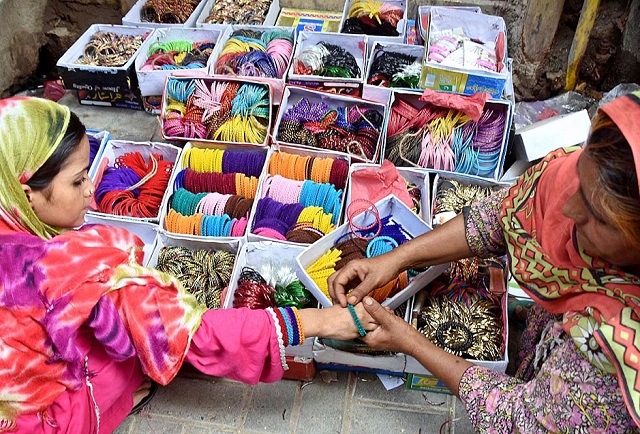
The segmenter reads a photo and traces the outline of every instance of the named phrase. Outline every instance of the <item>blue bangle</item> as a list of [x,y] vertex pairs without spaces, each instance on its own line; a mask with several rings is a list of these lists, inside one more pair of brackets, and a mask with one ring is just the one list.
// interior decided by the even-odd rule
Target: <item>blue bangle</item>
[[348,304],[347,305],[353,320],[361,337],[364,337],[367,333],[362,324],[355,311],[354,305]]

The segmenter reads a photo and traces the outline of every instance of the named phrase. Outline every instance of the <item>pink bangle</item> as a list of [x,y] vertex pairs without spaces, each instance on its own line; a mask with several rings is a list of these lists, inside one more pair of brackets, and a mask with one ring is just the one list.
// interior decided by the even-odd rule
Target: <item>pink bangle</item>
[[271,228],[262,227],[260,228],[255,228],[253,231],[254,234],[278,240],[286,241],[286,237],[277,231]]

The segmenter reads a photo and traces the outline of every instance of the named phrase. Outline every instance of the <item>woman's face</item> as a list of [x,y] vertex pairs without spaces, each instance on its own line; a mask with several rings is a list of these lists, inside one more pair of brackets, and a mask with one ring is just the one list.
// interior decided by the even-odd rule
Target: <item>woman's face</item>
[[576,226],[576,234],[578,245],[588,254],[593,257],[598,257],[616,266],[634,271],[640,270],[640,253],[628,242],[623,233],[609,222],[605,221],[603,212],[595,207],[591,199],[604,192],[596,191],[595,180],[598,175],[598,168],[596,163],[588,154],[582,153],[579,159],[577,168],[580,181],[578,189],[566,202],[562,210],[563,214],[574,221]]
[[60,171],[53,179],[48,188],[44,190],[36,191],[26,187],[27,196],[36,215],[41,221],[55,228],[68,229],[81,226],[89,206],[94,187],[87,174],[90,148],[88,137],[85,135],[77,148],[69,157]]

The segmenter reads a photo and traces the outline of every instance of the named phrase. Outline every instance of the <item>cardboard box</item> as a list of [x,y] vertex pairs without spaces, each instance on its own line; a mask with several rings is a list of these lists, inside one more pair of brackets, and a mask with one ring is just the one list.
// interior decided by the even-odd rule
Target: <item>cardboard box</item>
[[[418,23],[417,23],[420,36],[422,39],[422,41],[426,41],[429,27],[430,11],[433,6],[429,5],[419,5],[418,8]],[[480,6],[445,6],[450,8],[463,10],[475,13],[481,14],[482,12]],[[445,7],[444,5],[439,7]]]
[[165,233],[178,237],[186,237],[198,240],[216,240],[226,242],[233,242],[239,239],[245,239],[251,220],[251,216],[255,207],[255,199],[250,213],[246,231],[242,237],[223,237],[201,236],[174,233],[167,230],[165,220],[170,208],[169,199],[175,192],[175,179],[187,166],[183,158],[187,151],[192,148],[231,150],[235,152],[241,152],[255,154],[263,154],[265,157],[265,164],[260,172],[259,179],[262,179],[267,166],[268,158],[272,151],[268,148],[264,147],[247,146],[239,145],[233,146],[216,144],[205,142],[191,141],[193,142],[187,142],[182,151],[171,178],[166,193],[167,199],[161,208],[159,217],[160,227]]
[[[286,111],[298,103],[301,99],[305,98],[312,104],[317,104],[323,102],[331,109],[340,110],[357,105],[360,110],[371,109],[378,111],[386,120],[387,114],[387,107],[383,104],[358,98],[353,96],[339,95],[326,92],[322,92],[302,87],[287,85],[284,90],[281,104],[275,122],[273,132],[273,139],[276,144],[309,149],[319,149],[296,143],[286,142],[280,138],[278,134],[281,120]],[[362,162],[372,162],[377,163],[382,155],[381,148],[384,132],[383,127],[381,127],[375,152],[371,159],[355,151],[350,154],[352,160]]]
[[[336,242],[346,234],[351,232],[349,224],[343,224],[334,231],[309,246],[297,256],[298,275],[308,290],[312,292],[322,306],[328,307],[334,304],[321,290],[313,279],[307,274],[306,269],[310,266],[325,253],[335,246]],[[413,238],[430,231],[431,227],[423,221],[394,196],[390,195],[375,204],[381,219],[389,216],[403,227],[409,235]],[[412,295],[421,289],[439,275],[447,268],[449,264],[442,264],[429,267],[411,280],[408,286],[393,296],[384,301],[382,305],[394,309],[410,299]],[[376,220],[371,212],[364,212],[353,217],[353,222],[356,226],[365,227],[374,224]]]
[[182,28],[158,28],[145,40],[140,50],[140,54],[135,58],[135,70],[141,95],[144,97],[162,94],[167,76],[174,72],[179,71],[191,73],[195,73],[200,72],[206,74],[213,59],[213,55],[210,56],[205,66],[201,68],[195,68],[172,70],[156,70],[146,71],[141,69],[150,57],[149,50],[152,46],[159,45],[173,41],[182,41],[197,42],[210,41],[217,45],[221,32],[220,30],[208,29]]
[[211,16],[212,10],[218,0],[206,0],[198,17],[194,25],[198,28],[203,28],[223,30],[223,31],[231,25],[246,25],[258,28],[262,26],[271,26],[278,25],[276,22],[280,9],[279,0],[272,0],[262,22],[257,21],[253,22],[249,21],[253,18],[259,18],[259,16],[253,17],[256,13],[254,8],[251,5],[247,6],[246,14],[237,14],[242,17],[232,22],[220,23],[210,23],[206,20]]
[[[430,12],[430,24],[429,37],[426,43],[423,58],[423,66],[420,83],[422,88],[470,94],[481,92],[487,92],[494,98],[500,98],[510,73],[506,66],[506,25],[502,17],[480,14],[464,10],[438,7],[431,7]],[[428,60],[429,51],[435,40],[434,35],[440,32],[458,30],[459,28],[467,38],[479,39],[485,43],[499,43],[498,35],[504,35],[504,43],[503,57],[496,60],[503,66],[497,73],[483,69],[469,68],[462,65],[451,65]]]
[[[298,85],[325,91],[334,91],[338,93],[356,96],[360,96],[365,73],[366,59],[366,44],[364,35],[317,32],[312,32],[302,31],[298,35],[291,63],[287,73],[287,82],[291,84]],[[311,75],[299,74],[294,71],[301,53],[311,47],[318,45],[321,42],[323,42],[341,47],[354,58],[359,70],[359,74],[355,77],[351,78],[335,77],[327,77],[319,75]]]
[[[237,254],[242,244],[240,239],[228,242],[213,240],[201,240],[187,237],[175,236],[167,233],[161,230],[158,234],[155,246],[149,259],[148,266],[154,268],[157,266],[159,251],[165,247],[184,247],[192,251],[199,250],[216,251],[220,250],[232,253],[237,260]],[[220,301],[222,309],[222,303],[224,295],[224,291],[222,292]],[[235,258],[234,260],[234,268],[235,266]]]
[[286,379],[301,381],[309,381],[313,380],[316,374],[317,370],[315,361],[312,358],[300,356],[292,356],[286,355],[285,359],[289,369],[283,372],[283,378]]
[[576,145],[581,145],[587,140],[591,125],[591,121],[587,111],[584,109],[578,112],[570,113],[559,115],[537,122],[516,130],[514,141],[514,150],[517,159],[529,162],[542,158],[555,149]]
[[88,174],[89,178],[92,179],[98,164],[98,163],[106,145],[110,138],[110,135],[108,131],[103,130],[87,129],[86,132],[87,136],[99,142],[98,148],[97,148],[92,160],[91,159]]
[[[216,49],[212,55],[209,70],[209,75],[217,77],[233,77],[242,80],[261,82],[267,83],[271,86],[273,93],[272,101],[274,105],[278,105],[281,99],[288,67],[293,56],[293,52],[296,42],[296,35],[293,29],[289,27],[261,26],[241,25],[226,25],[221,36]],[[234,33],[243,30],[247,31],[260,32],[260,34],[273,31],[282,32],[291,36],[292,43],[291,52],[287,59],[287,66],[280,77],[242,76],[237,69],[235,72],[227,65],[218,65],[218,60],[229,41],[233,37]],[[235,57],[239,57],[242,53],[235,47],[232,52],[237,53]]]
[[99,32],[111,33],[122,35],[140,36],[144,39],[151,33],[152,29],[144,27],[136,27],[99,24],[92,24],[60,58],[56,64],[60,76],[66,89],[88,92],[79,96],[80,101],[104,101],[101,105],[123,104],[127,101],[136,99],[136,105],[138,96],[131,98],[130,94],[136,94],[138,88],[134,65],[135,58],[140,52],[140,47],[127,61],[124,65],[117,67],[91,66],[75,63],[78,59],[82,57],[86,46],[94,35]]
[[[403,10],[402,18],[397,22],[396,29],[399,34],[398,36],[388,36],[366,35],[367,50],[370,51],[373,45],[376,41],[392,43],[403,43],[405,39],[406,24],[407,16],[407,2],[404,0],[392,0],[385,2],[386,5],[398,7]],[[348,19],[351,8],[355,0],[349,0],[344,3],[343,18],[340,27],[340,32],[343,33],[344,23]],[[381,4],[383,2],[377,2]]]
[[[160,131],[163,139],[168,140],[208,142],[216,144],[229,145],[246,145],[263,147],[268,146],[270,135],[270,126],[272,123],[272,107],[273,95],[270,83],[255,80],[251,78],[241,77],[243,78],[220,76],[212,77],[200,75],[188,76],[172,76],[167,76],[164,88],[160,119]],[[218,139],[208,139],[205,137],[189,137],[177,135],[171,135],[165,131],[165,124],[168,111],[169,101],[169,96],[167,92],[167,86],[174,85],[172,81],[176,82],[185,87],[193,80],[199,80],[210,89],[212,84],[216,82],[232,82],[239,83],[241,87],[245,85],[253,85],[267,90],[268,108],[268,118],[266,124],[267,131],[262,142],[258,143],[238,141],[240,142],[225,141]],[[216,116],[218,112],[214,112],[212,116]]]
[[444,182],[455,181],[463,185],[475,185],[487,188],[496,191],[502,189],[507,188],[511,185],[506,182],[490,180],[470,175],[452,173],[450,172],[437,172],[433,180],[432,205],[432,224],[434,228],[439,225],[444,223],[447,220],[442,220],[442,217],[436,214],[437,198],[438,193]]
[[[295,274],[295,259],[298,253],[305,249],[303,246],[272,241],[263,241],[244,243],[240,248],[236,260],[236,264],[225,296],[223,308],[233,308],[235,292],[238,286],[238,280],[244,267],[249,267],[259,270],[270,265],[282,267],[281,269],[290,268],[292,273]],[[313,339],[309,338],[302,345],[294,346],[287,346],[285,349],[285,354],[292,357],[313,358],[312,347],[313,349]],[[317,306],[317,302],[314,298],[312,302],[313,307]]]
[[[138,152],[146,162],[152,154],[160,154],[163,160],[173,163],[172,174],[176,168],[176,164],[179,160],[182,149],[176,146],[170,144],[158,142],[138,142],[119,140],[110,140],[106,144],[103,152],[99,161],[95,161],[97,165],[92,179],[93,184],[98,188],[102,179],[104,172],[107,167],[113,167],[118,156],[128,153]],[[157,222],[162,209],[166,207],[166,202],[169,197],[165,190],[157,216],[146,218],[142,218],[127,216],[117,216],[127,220],[140,221]],[[90,206],[89,214],[93,213],[104,216],[112,215],[97,211],[97,206],[93,200]],[[167,188],[171,184],[170,177]]]
[[298,35],[300,31],[331,32],[339,32],[340,28],[340,23],[342,19],[342,13],[336,12],[299,9],[283,7],[280,11],[275,26],[293,27]]
[[[396,168],[404,180],[417,185],[421,193],[419,218],[428,223],[431,222],[431,193],[429,173],[423,169],[416,169],[410,168],[398,167]],[[379,170],[380,165],[360,163],[350,165],[349,178],[349,185],[352,186],[352,177],[355,172],[369,168],[378,168]],[[345,207],[348,207],[352,200],[352,189],[349,187],[347,194]]]
[[[270,160],[279,152],[317,158],[330,158],[343,160],[350,164],[351,160],[349,154],[338,153],[314,148],[299,148],[283,145],[276,145],[273,149],[273,153],[269,154],[265,167],[265,174],[269,174],[269,169]],[[274,241],[264,236],[251,233],[255,222],[254,218],[259,198],[263,197],[264,182],[267,176],[263,176],[260,180],[256,197],[258,198],[254,203],[251,213],[251,217],[248,226],[247,236],[249,241]],[[345,192],[348,186],[348,178],[345,182],[345,187],[342,194],[341,215],[344,211],[344,204]],[[281,241],[279,242],[298,246],[307,244],[294,243],[289,241]],[[341,221],[339,216],[338,221]]]
[[205,0],[201,0],[189,17],[184,23],[159,23],[142,21],[141,12],[148,0],[138,0],[124,16],[122,20],[123,25],[151,27],[158,28],[162,27],[167,28],[167,27],[176,28],[190,28],[195,27],[196,20],[200,14],[205,5]]
[[364,81],[362,98],[379,102],[386,105],[389,101],[393,89],[405,89],[403,88],[396,88],[386,87],[369,83],[373,75],[371,70],[374,60],[384,52],[399,53],[415,57],[417,62],[421,62],[423,50],[421,46],[415,45],[391,43],[385,43],[376,41],[369,52],[366,72]]
[[[509,126],[511,121],[513,108],[511,102],[499,99],[490,99],[485,103],[484,110],[485,112],[489,110],[493,112],[492,116],[496,116],[501,113],[504,118],[504,122],[502,130],[502,138],[499,153],[493,167],[484,167],[483,173],[471,173],[470,176],[477,176],[494,181],[498,180],[501,176],[507,149],[507,141],[509,133]],[[390,100],[389,110],[393,109],[396,100],[400,99],[420,109],[430,103],[420,101],[421,92],[408,90],[397,89],[393,89]],[[391,115],[387,115],[386,119],[384,133],[384,148],[383,157],[387,158],[389,154],[387,147],[388,123]],[[431,172],[440,173],[462,173],[454,171],[447,171],[430,167],[424,167]],[[418,166],[412,166],[407,162],[402,164],[395,163],[399,166],[416,167]]]
[[[500,297],[502,310],[501,315],[503,326],[502,355],[501,360],[493,361],[466,359],[471,363],[488,368],[497,372],[505,372],[509,361],[507,345],[509,340],[507,299],[508,295],[504,270],[497,267],[490,267],[490,288],[492,293]],[[406,361],[405,372],[412,374],[412,378],[407,380],[407,388],[415,390],[423,390],[446,393],[451,393],[446,386],[421,365],[416,359],[411,356],[406,356]],[[417,320],[423,302],[416,299],[420,298],[424,299],[427,294],[424,290],[421,294],[416,295],[412,311],[411,324],[417,328]]]
[[121,92],[104,91],[100,90],[77,90],[78,102],[83,105],[88,105],[129,109],[138,110],[144,110],[144,104],[142,98],[139,94],[138,88],[134,90]]

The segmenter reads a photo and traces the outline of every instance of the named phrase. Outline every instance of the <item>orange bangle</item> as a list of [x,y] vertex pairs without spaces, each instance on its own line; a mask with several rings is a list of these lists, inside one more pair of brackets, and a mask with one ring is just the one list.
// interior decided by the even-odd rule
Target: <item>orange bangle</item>
[[296,320],[298,324],[299,336],[299,341],[298,345],[302,345],[304,343],[305,337],[304,330],[302,324],[302,322],[300,318],[298,310],[296,307],[292,306],[292,310],[296,318]]

